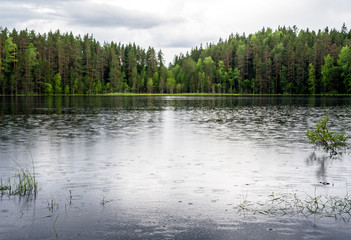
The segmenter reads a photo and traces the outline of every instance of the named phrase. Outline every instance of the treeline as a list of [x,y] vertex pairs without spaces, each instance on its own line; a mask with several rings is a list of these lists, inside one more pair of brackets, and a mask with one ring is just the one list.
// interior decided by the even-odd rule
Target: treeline
[[164,66],[163,53],[150,47],[146,50],[134,44],[106,43],[102,45],[91,36],[75,36],[71,33],[50,32],[46,34],[38,34],[33,31],[23,30],[19,31],[0,28],[0,94],[88,94],[118,92],[149,93],[262,93],[269,94],[292,93],[308,94],[327,93],[351,93],[351,33],[344,24],[340,31],[326,28],[322,31],[298,30],[295,26],[292,28],[280,27],[275,31],[268,28],[247,36],[238,34],[229,36],[228,40],[221,40],[216,44],[209,44],[195,48],[185,55],[175,56],[174,61],[168,68]]
[[102,45],[91,36],[75,36],[71,33],[50,32],[46,34],[37,34],[33,31],[23,30],[18,32],[15,28],[11,32],[7,29],[0,28],[0,94],[89,94],[115,92],[161,92],[165,91],[167,77],[169,73],[163,62],[163,54],[161,50],[156,52],[154,48],[143,49],[135,44],[106,43]]
[[340,31],[326,28],[317,32],[308,30],[298,30],[295,25],[293,28],[280,27],[275,32],[268,28],[248,36],[236,34],[224,41],[220,39],[217,44],[208,44],[205,48],[201,46],[193,49],[185,55],[176,56],[172,69],[177,84],[180,82],[182,91],[191,92],[242,93],[253,93],[276,94],[289,93],[293,94],[342,93],[351,93],[351,33],[344,24]]

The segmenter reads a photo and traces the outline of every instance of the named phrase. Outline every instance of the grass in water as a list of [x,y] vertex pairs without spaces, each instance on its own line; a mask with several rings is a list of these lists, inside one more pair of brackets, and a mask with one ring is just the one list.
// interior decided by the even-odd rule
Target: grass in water
[[52,199],[50,203],[48,200],[48,207],[47,205],[48,210],[52,212],[53,213],[55,209],[56,212],[59,208],[59,204],[57,203]]
[[11,177],[5,180],[4,181],[1,177],[0,180],[0,187],[1,195],[18,195],[22,196],[29,195],[35,195],[38,191],[38,183],[36,180],[35,175],[34,162],[32,157],[33,173],[33,174],[27,169],[23,169],[15,160],[15,162],[19,168],[17,172],[14,177]]
[[246,199],[242,200],[238,207],[240,212],[248,213],[249,212],[255,214],[257,213],[265,215],[283,215],[295,216],[300,215],[308,217],[312,215],[321,217],[331,217],[337,220],[349,218],[351,217],[351,197],[347,194],[346,196],[342,197],[326,195],[316,195],[312,196],[307,194],[304,198],[297,195],[299,194],[292,192],[294,193],[282,194],[277,194],[273,193],[268,196],[268,200],[264,203],[251,203]]

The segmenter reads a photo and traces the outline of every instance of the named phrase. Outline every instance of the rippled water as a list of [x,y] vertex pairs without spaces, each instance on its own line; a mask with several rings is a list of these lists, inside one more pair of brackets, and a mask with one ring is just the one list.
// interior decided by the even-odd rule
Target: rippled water
[[[37,197],[24,198],[1,196],[0,201],[0,239],[207,239],[276,239],[326,238],[347,239],[351,237],[349,219],[339,219],[293,216],[280,216],[246,215],[238,211],[238,205],[245,199],[251,202],[266,202],[268,194],[292,192],[304,194],[325,194],[344,197],[351,189],[351,157],[346,153],[339,159],[329,160],[323,152],[314,150],[304,137],[306,130],[312,128],[319,118],[329,112],[333,129],[351,134],[351,98],[345,97],[314,98],[294,97],[168,97],[36,97],[0,98],[0,177],[5,178],[13,176],[17,168],[16,161],[23,167],[31,169],[33,156],[36,174],[40,189]],[[56,204],[53,210],[47,207],[52,202]],[[319,182],[332,183],[324,186]]]

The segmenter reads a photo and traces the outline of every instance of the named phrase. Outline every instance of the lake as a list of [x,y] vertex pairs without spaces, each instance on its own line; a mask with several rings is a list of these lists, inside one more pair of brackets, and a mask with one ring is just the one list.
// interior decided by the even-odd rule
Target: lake
[[87,97],[0,97],[0,176],[3,180],[15,175],[19,165],[31,171],[33,158],[36,178],[40,189],[36,196],[8,196],[4,194],[0,199],[0,239],[334,239],[351,239],[350,214],[328,216],[298,212],[267,214],[267,206],[276,206],[269,201],[272,193],[279,196],[296,194],[303,203],[312,196],[345,197],[351,189],[351,158],[348,152],[337,158],[329,159],[328,154],[314,148],[305,138],[306,131],[313,128],[319,119],[329,113],[331,129],[345,132],[351,137],[351,97],[345,97],[182,96],[139,96],[131,97],[107,96]]

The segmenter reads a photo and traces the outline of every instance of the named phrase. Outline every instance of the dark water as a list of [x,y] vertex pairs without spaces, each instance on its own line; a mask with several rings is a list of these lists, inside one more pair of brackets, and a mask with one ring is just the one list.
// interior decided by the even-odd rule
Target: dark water
[[[0,239],[351,239],[349,218],[344,216],[340,219],[307,216],[244,214],[238,210],[238,205],[245,199],[251,202],[265,202],[271,193],[296,192],[302,196],[316,194],[344,197],[351,189],[351,156],[345,153],[341,158],[331,160],[321,151],[315,151],[304,137],[306,130],[312,128],[319,118],[329,112],[332,129],[351,135],[351,98],[343,97],[315,98],[293,97],[65,97],[20,97],[16,98],[2,97],[0,101],[0,178],[12,177],[17,169],[16,161],[23,167],[31,169],[33,155],[36,175],[40,189],[36,197],[1,196],[0,201]],[[54,202],[53,210],[47,207]],[[331,183],[324,186],[321,182]]]

